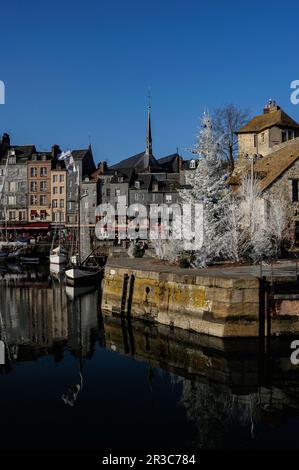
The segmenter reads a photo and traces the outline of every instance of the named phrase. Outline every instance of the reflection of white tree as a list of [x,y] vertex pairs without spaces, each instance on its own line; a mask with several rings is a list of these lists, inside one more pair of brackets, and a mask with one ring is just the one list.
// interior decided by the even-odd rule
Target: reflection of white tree
[[247,433],[248,439],[255,439],[255,429],[257,424],[262,421],[274,423],[279,425],[284,416],[291,410],[292,416],[299,411],[299,401],[295,394],[290,395],[277,388],[259,388],[257,392],[244,395],[237,395],[227,388],[212,385],[194,380],[183,379],[183,385],[181,403],[186,409],[187,418],[196,425],[197,431],[197,436],[193,444],[200,449],[213,449],[223,447],[226,434],[231,429],[236,429],[243,428]]
[[79,373],[80,379],[80,383],[78,383],[68,389],[66,393],[62,395],[62,399],[65,404],[70,406],[72,407],[74,406],[80,392],[83,388],[83,377],[81,372]]

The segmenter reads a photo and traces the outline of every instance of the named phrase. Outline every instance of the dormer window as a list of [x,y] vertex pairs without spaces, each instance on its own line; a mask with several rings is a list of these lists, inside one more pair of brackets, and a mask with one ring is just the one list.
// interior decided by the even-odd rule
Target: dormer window
[[47,158],[45,154],[44,153],[41,157],[42,162],[43,161],[46,161],[46,157]]
[[8,156],[11,157],[15,156],[16,154],[15,153],[15,149],[10,149],[8,152]]
[[153,191],[157,192],[159,189],[158,183],[155,183],[153,186]]
[[35,154],[32,155],[32,160],[35,161],[37,161],[37,155]]
[[196,164],[195,160],[191,160],[190,163],[190,169],[195,169],[196,165]]
[[140,182],[139,181],[135,181],[135,187],[136,189],[140,189]]
[[123,177],[122,176],[118,176],[118,182],[121,183],[123,182]]

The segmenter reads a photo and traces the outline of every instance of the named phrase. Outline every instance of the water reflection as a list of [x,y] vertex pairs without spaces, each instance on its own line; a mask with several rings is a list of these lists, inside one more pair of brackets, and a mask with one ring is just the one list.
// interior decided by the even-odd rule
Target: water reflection
[[[55,426],[60,423],[64,432],[67,427],[67,437],[50,445],[89,447],[108,445],[112,448],[129,447],[150,448],[177,446],[204,449],[218,448],[297,447],[299,398],[299,369],[290,364],[289,340],[274,340],[266,353],[259,342],[254,340],[223,340],[134,320],[125,316],[113,316],[100,310],[100,292],[65,289],[63,274],[37,270],[3,272],[0,282],[0,335],[6,346],[7,362],[2,371],[0,397],[7,405],[7,423],[17,402],[8,379],[13,373],[19,385],[30,383],[26,405],[30,408],[31,419],[38,420],[38,413],[45,412],[55,416]],[[37,369],[43,380],[39,386],[32,364],[49,357],[63,367],[61,376],[46,362],[46,373]],[[28,396],[38,396],[40,387],[43,392],[44,404]],[[85,428],[90,416],[96,417],[94,427]],[[106,432],[101,432],[96,423],[100,419]],[[27,445],[23,435],[17,445]],[[22,375],[21,364],[26,366],[26,375]],[[74,415],[65,414],[67,409],[74,410]],[[54,434],[51,425],[48,432]],[[1,446],[9,446],[8,441]],[[39,439],[36,435],[35,446]]]

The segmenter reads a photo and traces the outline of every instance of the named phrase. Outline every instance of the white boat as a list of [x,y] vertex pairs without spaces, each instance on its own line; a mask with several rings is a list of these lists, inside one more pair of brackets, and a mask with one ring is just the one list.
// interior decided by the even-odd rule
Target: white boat
[[[65,280],[67,285],[76,287],[83,286],[91,286],[96,285],[99,283],[103,270],[97,263],[91,263],[90,244],[90,238],[89,229],[87,235],[85,234],[84,244],[81,246],[81,200],[88,195],[87,193],[81,194],[81,184],[79,180],[79,175],[78,173],[77,184],[77,206],[78,210],[77,231],[77,235],[76,239],[77,245],[71,257],[72,266],[65,270]],[[82,247],[89,252],[88,256],[84,255],[82,260]]]
[[96,266],[76,265],[66,270],[65,272],[66,284],[73,286],[89,286],[94,284],[98,282],[100,278],[103,271],[103,268]]
[[58,247],[52,250],[50,254],[50,264],[56,264],[60,265],[62,264],[66,264],[68,260],[68,256],[66,252],[60,247],[62,246],[58,246]]

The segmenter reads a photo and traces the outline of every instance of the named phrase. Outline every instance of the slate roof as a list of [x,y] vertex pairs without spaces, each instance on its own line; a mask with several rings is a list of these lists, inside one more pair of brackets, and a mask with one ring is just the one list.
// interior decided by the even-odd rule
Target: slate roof
[[115,169],[130,168],[128,167],[134,168],[137,172],[141,172],[145,170],[150,169],[156,171],[162,170],[158,162],[153,155],[149,155],[144,152],[142,152],[123,160],[116,164],[109,167]]
[[181,159],[180,155],[178,153],[174,153],[174,154],[169,155],[162,158],[158,159],[158,163],[164,170],[175,171],[173,172],[178,172],[180,168],[179,169],[178,159]]
[[259,132],[274,126],[299,129],[299,124],[289,116],[281,109],[278,109],[265,114],[255,116],[255,117],[237,131],[237,134],[246,133]]

